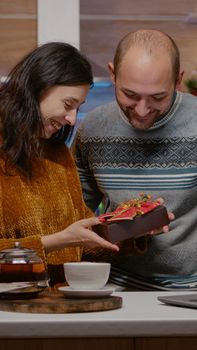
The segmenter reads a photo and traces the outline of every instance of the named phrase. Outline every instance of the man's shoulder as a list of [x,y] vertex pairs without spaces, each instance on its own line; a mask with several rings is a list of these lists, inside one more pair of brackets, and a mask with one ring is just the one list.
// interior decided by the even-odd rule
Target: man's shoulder
[[191,94],[192,93],[182,92],[182,105],[188,107],[192,109],[195,108],[196,110],[197,104],[197,97]]
[[104,132],[108,133],[111,128],[111,124],[116,124],[116,120],[117,122],[119,118],[119,109],[117,104],[116,101],[114,101],[97,107],[91,111],[87,113],[87,114],[83,119],[81,122],[77,133],[81,135],[81,137],[98,137],[103,136]]
[[184,91],[181,95],[181,101],[177,110],[176,113],[178,113],[178,118],[180,121],[180,123],[182,119],[184,123],[190,123],[190,128],[195,128],[192,130],[196,130],[196,125],[197,107],[197,97],[189,93],[185,92]]
[[95,108],[87,113],[83,120],[83,124],[86,124],[90,122],[95,122],[95,117],[97,121],[104,120],[109,118],[109,116],[114,116],[117,112],[118,114],[118,106],[115,100],[106,104],[95,107]]

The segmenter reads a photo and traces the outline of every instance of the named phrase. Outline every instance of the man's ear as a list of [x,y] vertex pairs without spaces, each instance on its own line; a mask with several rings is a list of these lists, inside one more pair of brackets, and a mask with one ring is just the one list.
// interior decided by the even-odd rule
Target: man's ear
[[181,70],[179,74],[178,78],[176,82],[176,90],[180,90],[179,91],[181,90],[181,83],[183,78],[184,72],[184,70]]
[[108,68],[110,75],[111,80],[114,85],[115,83],[115,77],[114,70],[114,66],[112,62],[109,62],[108,64]]

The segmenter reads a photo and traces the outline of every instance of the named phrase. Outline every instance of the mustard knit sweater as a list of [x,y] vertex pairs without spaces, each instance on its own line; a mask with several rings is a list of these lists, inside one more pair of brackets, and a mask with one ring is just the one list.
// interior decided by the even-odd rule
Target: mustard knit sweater
[[68,261],[79,261],[81,257],[81,249],[78,247],[70,247],[50,253],[46,255],[41,240],[42,236],[54,233],[64,229],[69,225],[76,221],[93,215],[85,205],[83,200],[78,176],[73,159],[67,147],[63,145],[55,147],[47,143],[44,155],[40,161],[34,164],[34,176],[32,180],[28,180],[15,170],[11,175],[5,175],[4,168],[4,161],[0,158],[0,196],[1,200],[0,209],[0,249],[9,248],[13,246],[15,241],[20,241],[22,246],[35,249],[46,264],[58,265]]

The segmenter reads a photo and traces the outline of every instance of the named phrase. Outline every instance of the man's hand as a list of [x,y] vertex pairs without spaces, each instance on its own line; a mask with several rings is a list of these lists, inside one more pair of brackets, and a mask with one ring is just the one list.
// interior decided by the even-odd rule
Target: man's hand
[[[158,229],[153,230],[148,233],[150,235],[155,235],[163,233],[168,233],[170,229],[169,230],[169,225],[166,225]],[[170,221],[173,221],[175,219],[175,215],[171,212],[168,212],[168,217]],[[157,201],[159,201],[162,206],[164,203],[164,202],[163,198],[158,198]]]

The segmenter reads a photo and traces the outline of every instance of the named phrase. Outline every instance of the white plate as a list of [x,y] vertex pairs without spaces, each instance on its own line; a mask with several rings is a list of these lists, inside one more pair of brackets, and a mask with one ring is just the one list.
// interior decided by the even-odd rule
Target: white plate
[[11,283],[0,283],[0,293],[3,293],[17,290],[22,289],[24,289],[26,287],[31,287],[32,285],[33,284],[22,282],[23,283],[19,282],[15,282]]
[[66,297],[83,298],[93,297],[94,298],[110,296],[113,293],[114,289],[106,287],[96,290],[82,290],[72,289],[72,288],[68,286],[66,287],[58,287],[59,291],[63,292]]

